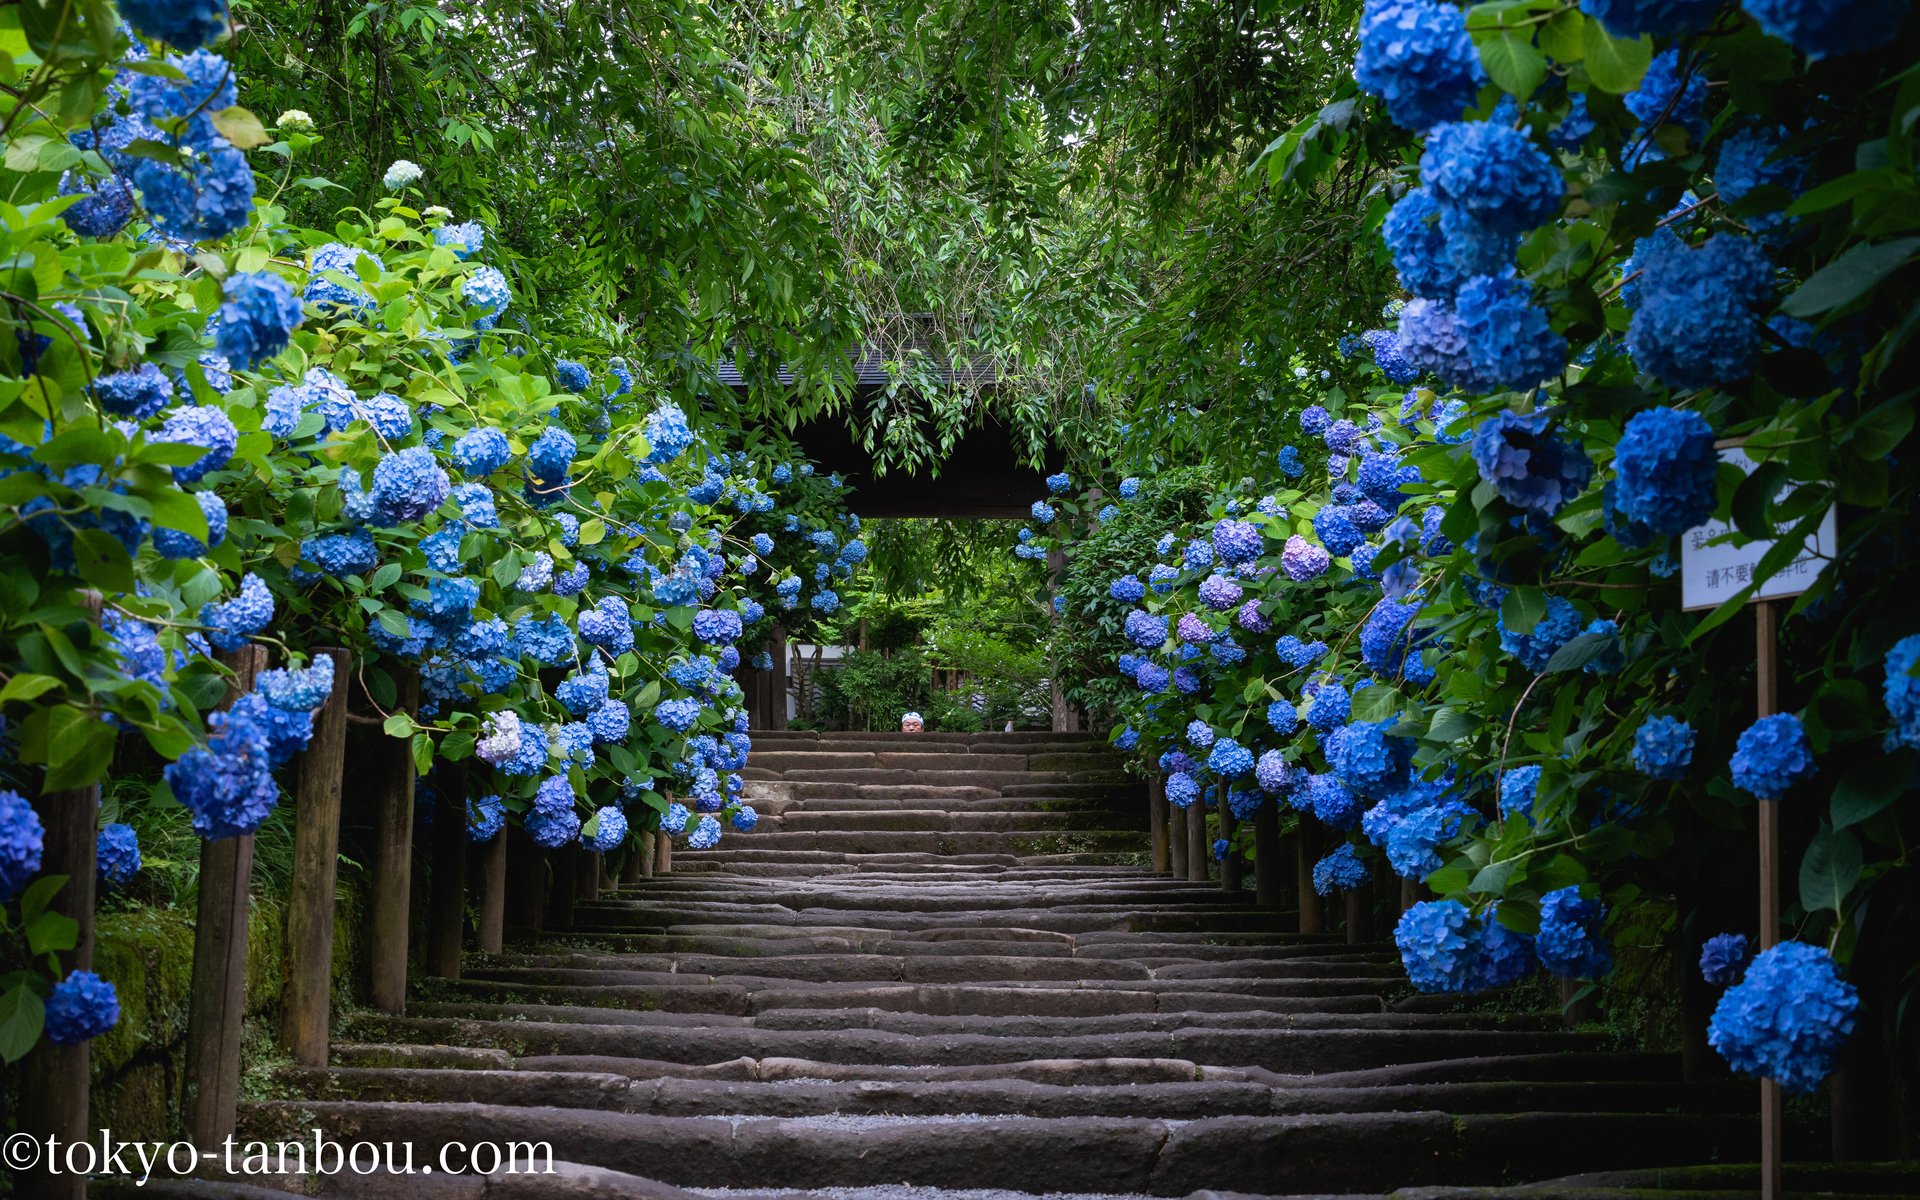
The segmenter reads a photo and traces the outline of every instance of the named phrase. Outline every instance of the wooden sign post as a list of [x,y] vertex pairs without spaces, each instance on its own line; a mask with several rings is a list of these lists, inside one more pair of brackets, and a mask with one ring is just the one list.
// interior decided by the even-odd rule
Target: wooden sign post
[[[1712,521],[1681,534],[1681,567],[1684,611],[1713,610],[1751,585],[1755,613],[1757,719],[1779,712],[1779,601],[1807,591],[1837,549],[1837,507],[1829,510],[1815,533],[1785,568],[1761,580],[1757,568],[1775,542],[1758,539],[1740,547],[1709,542],[1731,531],[1724,522]],[[1762,953],[1779,941],[1781,895],[1778,801],[1760,800],[1758,806],[1759,887],[1758,946]],[[1778,1080],[1762,1079],[1760,1097],[1761,1136],[1760,1167],[1762,1200],[1783,1200],[1784,1093]],[[1720,462],[1735,464],[1749,474],[1758,466],[1740,447],[1741,438],[1716,442]]]

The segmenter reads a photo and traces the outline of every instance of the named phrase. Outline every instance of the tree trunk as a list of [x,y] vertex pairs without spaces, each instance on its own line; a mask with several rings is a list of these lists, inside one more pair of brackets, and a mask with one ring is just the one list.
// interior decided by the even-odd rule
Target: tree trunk
[[[1166,804],[1169,850],[1169,870],[1172,877],[1179,880],[1189,880],[1188,822],[1185,810]],[[1164,800],[1165,788],[1165,777],[1161,776],[1160,792]]]
[[1282,905],[1282,879],[1281,845],[1278,804],[1269,798],[1261,804],[1254,817],[1256,900],[1258,907],[1279,909]]
[[281,1039],[288,1054],[302,1066],[325,1067],[328,1058],[334,919],[350,657],[345,649],[323,648],[314,651],[314,662],[323,656],[333,662],[333,689],[314,717],[312,736],[298,763],[293,870],[287,915],[288,977]]
[[[371,1007],[394,1016],[404,1014],[409,944],[415,773],[409,738],[384,738],[378,749],[383,778],[375,829],[370,902],[371,938]],[[399,664],[392,670],[397,688],[397,711],[412,715],[418,710],[419,682],[416,669]]]
[[476,935],[476,948],[482,953],[497,954],[503,951],[508,869],[508,835],[504,826],[490,841],[479,847],[480,889]]
[[1169,808],[1165,797],[1164,776],[1155,771],[1148,777],[1149,790],[1151,865],[1155,874],[1166,874],[1169,870],[1167,817]]
[[1231,811],[1228,784],[1223,780],[1216,786],[1216,804],[1221,838],[1228,843],[1228,853],[1220,860],[1221,882],[1223,890],[1237,893],[1241,888],[1245,862],[1235,848],[1238,821]]
[[435,818],[432,833],[431,889],[426,974],[456,980],[460,977],[466,913],[466,872],[468,845],[468,822],[465,765],[457,762],[441,762],[437,774]]
[[1188,881],[1196,883],[1204,883],[1210,878],[1209,863],[1211,848],[1206,834],[1205,817],[1205,805],[1198,797],[1185,810],[1187,838]]
[[776,625],[773,633],[771,654],[773,662],[771,685],[771,703],[772,719],[768,727],[776,731],[785,730],[787,726],[787,712],[789,685],[787,655],[787,642],[784,628]]
[[1373,889],[1371,875],[1360,886],[1345,893],[1346,925],[1346,939],[1349,945],[1368,943],[1374,939],[1373,902]]
[[1318,837],[1314,822],[1303,813],[1295,837],[1295,860],[1297,876],[1297,893],[1299,909],[1298,930],[1302,935],[1321,935],[1325,933],[1325,923],[1321,900],[1313,885],[1313,868],[1318,856]]
[[[254,837],[248,834],[202,843],[185,1061],[184,1123],[193,1143],[203,1151],[217,1149],[236,1128],[250,887]],[[264,647],[249,645],[237,651],[217,655],[234,673],[220,708],[226,709],[252,689],[267,660]]]
[[[62,975],[92,970],[95,929],[99,784],[41,793],[32,804],[43,828],[41,867],[32,880],[59,875],[68,879],[45,909],[73,919],[79,926],[75,948],[56,954]],[[45,1144],[50,1137],[65,1145],[90,1138],[90,1044],[58,1047],[43,1037],[20,1062],[19,1128]],[[18,1196],[50,1200],[85,1200],[87,1175],[36,1169],[15,1174]],[[81,602],[97,626],[103,603],[99,592],[81,591]]]
[[559,930],[570,930],[574,923],[574,911],[578,885],[576,881],[580,853],[573,845],[552,850],[549,857],[552,869],[552,884],[548,902],[548,915],[550,927]]

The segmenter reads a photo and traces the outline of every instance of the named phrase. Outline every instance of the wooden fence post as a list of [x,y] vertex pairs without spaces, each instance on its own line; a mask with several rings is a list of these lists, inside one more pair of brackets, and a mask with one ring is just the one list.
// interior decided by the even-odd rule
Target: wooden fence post
[[1229,800],[1229,784],[1223,780],[1218,783],[1216,790],[1216,808],[1221,838],[1226,840],[1229,848],[1226,857],[1220,860],[1221,884],[1223,890],[1237,892],[1241,889],[1246,861],[1235,848],[1239,822],[1232,812]]
[[[185,1059],[185,1124],[192,1141],[203,1151],[217,1149],[236,1127],[246,950],[254,837],[250,833],[202,843]],[[220,708],[225,709],[254,688],[256,676],[265,669],[266,648],[252,645],[216,656],[234,672]]]
[[287,918],[288,972],[282,1033],[283,1046],[295,1061],[305,1066],[325,1067],[328,1055],[336,881],[349,675],[349,654],[345,649],[321,648],[314,651],[314,662],[324,656],[333,663],[333,689],[314,716],[312,737],[298,759],[293,870]]
[[[408,956],[415,774],[409,738],[386,738],[381,744],[382,783],[376,820],[370,905],[371,927],[371,1004],[376,1010],[395,1015],[404,1014]],[[411,716],[418,710],[419,686],[418,673],[411,665],[395,664],[391,672],[397,686],[397,710]]]
[[[1189,877],[1188,832],[1188,823],[1185,810],[1175,807],[1167,803],[1167,834],[1169,846],[1169,871],[1173,879],[1186,881]],[[1161,790],[1164,797],[1165,779],[1162,775]]]
[[503,951],[508,865],[508,833],[504,825],[490,841],[480,846],[480,889],[476,935],[476,947],[481,953],[497,954]]
[[[80,926],[74,949],[57,954],[62,974],[92,969],[95,925],[99,784],[41,793],[32,804],[43,828],[42,867],[33,879],[63,874],[68,880],[46,908],[75,920]],[[67,1047],[54,1045],[43,1037],[21,1062],[19,1118],[21,1131],[35,1136],[44,1145],[50,1136],[65,1145],[90,1138],[90,1043]],[[16,1174],[20,1196],[64,1200],[85,1200],[87,1176],[45,1169]],[[103,607],[99,592],[85,591],[78,594],[92,621],[98,625]]]
[[771,718],[769,728],[775,731],[785,730],[787,726],[788,680],[787,653],[787,642],[784,628],[776,624],[771,643],[771,653],[773,668],[771,676],[770,697]]
[[568,930],[574,925],[574,911],[578,885],[576,878],[580,853],[575,846],[569,845],[550,851],[549,858],[552,870],[552,881],[547,910],[548,924],[556,930]]
[[1278,802],[1268,797],[1257,810],[1254,817],[1256,904],[1261,907],[1277,909],[1281,907],[1281,845]]
[[466,772],[464,763],[443,761],[439,764],[434,791],[436,803],[432,833],[431,896],[429,905],[426,974],[451,979],[459,979],[466,913],[466,867],[468,844],[468,828]]
[[1374,936],[1373,921],[1373,881],[1370,873],[1358,886],[1345,892],[1346,928],[1346,939],[1348,944],[1360,944],[1372,942]]
[[603,869],[602,856],[599,852],[584,850],[579,851],[576,869],[576,896],[578,900],[594,901],[599,898],[600,880]]

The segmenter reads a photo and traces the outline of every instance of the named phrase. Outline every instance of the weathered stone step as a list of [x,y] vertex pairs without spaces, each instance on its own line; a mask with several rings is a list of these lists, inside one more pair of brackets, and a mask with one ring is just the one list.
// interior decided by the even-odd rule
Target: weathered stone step
[[1107,1118],[836,1117],[734,1120],[660,1117],[579,1109],[343,1102],[275,1102],[242,1104],[241,1138],[295,1141],[315,1125],[351,1131],[357,1140],[407,1142],[424,1161],[434,1161],[444,1145],[511,1139],[563,1147],[572,1159],[694,1187],[818,1188],[891,1184],[908,1179],[920,1186],[1182,1196],[1201,1188],[1250,1192],[1357,1193],[1425,1183],[1473,1184],[1541,1177],[1559,1166],[1583,1170],[1670,1165],[1743,1156],[1758,1124],[1753,1118],[1699,1115],[1551,1114],[1456,1116],[1440,1112],[1289,1117],[1217,1117],[1180,1124]]
[[752,831],[734,834],[737,846],[753,845],[768,834],[851,830],[863,832],[910,831],[1022,832],[1033,831],[1134,831],[1145,824],[1143,814],[1096,810],[1073,813],[992,810],[954,811],[944,809],[902,807],[862,809],[789,809],[777,815],[764,815]]
[[1144,803],[1148,794],[1145,782],[1107,781],[1053,781],[1030,780],[1009,782],[998,787],[1002,796],[1012,798],[1085,799],[1107,801],[1136,801]]
[[989,828],[965,828],[951,821],[928,821],[928,831],[883,828],[880,821],[870,821],[869,827],[793,830],[776,827],[773,831],[734,835],[739,847],[760,850],[796,850],[856,854],[906,853],[949,854],[1012,854],[1020,856],[1066,852],[1112,852],[1137,849],[1148,844],[1146,831],[1061,829],[1053,832],[990,832],[992,822],[981,822]]
[[[1223,964],[1181,963],[1150,970],[1130,960],[1022,956],[1008,951],[1033,950],[1051,943],[990,943],[995,952],[939,955],[833,954],[779,955],[742,960],[713,954],[639,954],[595,957],[573,955],[566,966],[477,966],[465,972],[467,980],[530,986],[593,986],[725,981],[727,977],[742,975],[823,983],[873,981],[944,983],[1023,981],[1258,979],[1397,979],[1398,966],[1353,956],[1250,961]],[[957,943],[921,943],[925,946],[950,947]]]
[[[802,1057],[825,1061],[903,1065],[982,1065],[1055,1057],[1090,1058],[1112,1056],[1179,1059],[1223,1066],[1257,1066],[1280,1074],[1306,1075],[1476,1054],[1526,1054],[1598,1048],[1598,1037],[1571,1033],[1382,1029],[1294,1030],[1193,1029],[1080,1036],[1034,1037],[951,1034],[923,1037],[877,1030],[775,1031],[746,1028],[705,1028],[569,1024],[553,1022],[384,1018],[407,1021],[403,1040],[420,1041],[419,1032],[433,1033],[433,1042],[503,1048],[516,1056],[584,1054],[709,1064],[740,1057]],[[383,1019],[366,1018],[355,1027],[381,1028]]]

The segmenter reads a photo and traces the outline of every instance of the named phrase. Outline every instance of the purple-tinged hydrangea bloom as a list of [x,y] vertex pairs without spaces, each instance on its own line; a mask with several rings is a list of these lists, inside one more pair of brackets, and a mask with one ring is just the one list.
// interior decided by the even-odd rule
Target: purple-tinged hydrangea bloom
[[1196,693],[1200,689],[1201,679],[1197,672],[1190,666],[1181,666],[1172,671],[1172,684],[1179,692],[1189,695]]
[[1242,522],[1227,518],[1217,523],[1212,534],[1212,544],[1220,560],[1225,563],[1235,565],[1253,560],[1258,557],[1262,549],[1262,538],[1259,527],[1249,522]]
[[1129,640],[1142,649],[1157,649],[1166,642],[1168,634],[1168,624],[1165,617],[1155,615],[1139,609],[1130,610],[1124,624],[1124,631]]
[[44,845],[44,828],[31,803],[12,790],[0,790],[0,901],[11,900],[23,890],[28,882],[40,869]]
[[1350,891],[1364,886],[1369,877],[1369,868],[1358,857],[1351,843],[1343,843],[1315,864],[1312,874],[1313,889],[1321,896],[1329,896],[1335,891]]
[[1149,660],[1141,660],[1134,675],[1136,685],[1147,692],[1158,692],[1164,690],[1170,682],[1170,674],[1166,669]]
[[1394,938],[1410,981],[1422,993],[1465,991],[1478,944],[1478,930],[1468,909],[1458,901],[1437,900],[1418,903],[1403,913],[1396,926]]
[[1567,361],[1567,342],[1551,328],[1546,310],[1532,304],[1532,284],[1505,276],[1479,275],[1463,284],[1454,304],[1454,329],[1464,341],[1476,381],[1490,381],[1502,388],[1525,390],[1563,372]]
[[208,451],[192,464],[172,467],[173,478],[180,483],[190,483],[226,466],[237,447],[238,431],[224,411],[218,408],[185,406],[172,411],[159,430],[149,434],[149,442],[168,442],[203,447]]
[[1773,294],[1773,268],[1757,243],[1723,232],[1693,250],[1680,243],[1645,239],[1636,244],[1635,255],[1641,269],[1640,300],[1625,341],[1636,366],[1675,389],[1691,389],[1746,377],[1761,343],[1760,324],[1749,305]]
[[1186,571],[1197,572],[1208,569],[1214,562],[1214,553],[1210,543],[1199,540],[1193,540],[1188,543],[1183,553],[1182,566]]
[[1709,1022],[1709,1043],[1724,1056],[1736,1071],[1778,1081],[1788,1093],[1810,1094],[1833,1070],[1838,1054],[1857,1024],[1859,1004],[1858,990],[1840,978],[1838,966],[1821,948],[1788,940],[1760,953],[1748,967],[1743,980],[1724,992]]
[[1128,574],[1112,581],[1109,586],[1109,594],[1112,599],[1129,604],[1137,603],[1145,596],[1146,586],[1134,574]]
[[245,369],[280,353],[288,345],[290,332],[302,322],[302,307],[289,287],[279,276],[264,272],[235,274],[225,283],[225,301],[217,311],[219,325],[215,340],[216,349],[238,368]]
[[1260,633],[1270,631],[1271,623],[1259,610],[1260,601],[1257,597],[1246,601],[1240,607],[1235,618],[1240,627],[1250,632]]
[[[1319,508],[1312,520],[1315,532],[1328,553],[1334,556],[1348,556],[1364,539],[1364,535],[1352,524],[1350,507],[1334,504]],[[1285,555],[1283,551],[1283,566],[1285,561]]]
[[1734,785],[1763,800],[1777,801],[1795,784],[1814,777],[1818,769],[1799,717],[1783,713],[1760,718],[1740,734],[1731,761]]
[[1496,381],[1479,373],[1454,310],[1448,302],[1439,299],[1415,298],[1402,313],[1399,324],[1400,353],[1405,360],[1420,370],[1434,373],[1451,384],[1464,390],[1479,392],[1495,390]]
[[1697,412],[1655,406],[1632,416],[1616,449],[1614,464],[1619,486],[1613,497],[1616,510],[1660,536],[1676,535],[1706,522],[1716,505],[1716,475],[1718,462],[1712,427]]
[[1214,635],[1212,629],[1195,613],[1186,613],[1181,616],[1176,626],[1176,634],[1183,643],[1201,645],[1209,643]]
[[1704,981],[1720,987],[1735,984],[1741,980],[1751,959],[1748,940],[1744,934],[1723,934],[1710,938],[1704,943],[1699,963]]
[[45,1034],[49,1042],[62,1046],[75,1046],[109,1031],[117,1024],[120,1013],[115,986],[93,972],[81,970],[72,972],[54,986],[44,1005]]
[[1397,449],[1378,453],[1363,453],[1358,478],[1358,485],[1365,498],[1388,514],[1396,513],[1408,498],[1402,488],[1422,482],[1417,467],[1402,464]]
[[1283,758],[1278,750],[1268,750],[1259,757],[1254,768],[1255,778],[1260,787],[1270,793],[1279,794],[1290,789],[1294,769]]
[[1471,449],[1482,479],[1494,484],[1502,497],[1518,507],[1536,509],[1550,516],[1585,488],[1591,476],[1592,465],[1579,445],[1545,434],[1549,419],[1543,411],[1521,416],[1509,410],[1483,420],[1475,432]]
[[1605,908],[1596,900],[1581,899],[1578,887],[1566,887],[1546,894],[1541,900],[1539,929],[1534,938],[1534,947],[1542,965],[1555,974],[1568,978],[1599,979],[1612,969],[1611,945],[1599,932],[1606,919]]
[[1364,90],[1383,99],[1394,122],[1417,134],[1439,123],[1454,120],[1473,103],[1487,78],[1458,7],[1433,0],[1366,0],[1360,27],[1360,48],[1354,64],[1354,76]]
[[1282,568],[1289,577],[1296,582],[1302,582],[1323,576],[1331,566],[1331,555],[1324,549],[1309,542],[1302,536],[1295,534],[1290,537],[1282,553]]
[[1298,419],[1303,432],[1312,437],[1323,437],[1334,423],[1331,414],[1323,407],[1316,404],[1307,407],[1300,412]]
[[1213,611],[1227,611],[1235,608],[1239,605],[1243,595],[1243,589],[1223,576],[1216,573],[1209,576],[1198,588],[1198,598]]
[[1764,31],[1806,52],[1811,59],[1873,49],[1885,44],[1900,32],[1909,9],[1908,0],[1743,0],[1743,6]]
[[1359,427],[1349,420],[1343,418],[1332,422],[1327,428],[1323,440],[1334,456],[1350,455],[1360,434]]
[[123,887],[141,870],[142,860],[137,833],[130,825],[112,822],[99,831],[96,841],[96,867],[98,880],[110,888]]
[[1656,716],[1643,723],[1635,732],[1632,756],[1636,769],[1656,779],[1675,780],[1684,778],[1690,765],[1694,748],[1694,732],[1686,722],[1670,716]]

